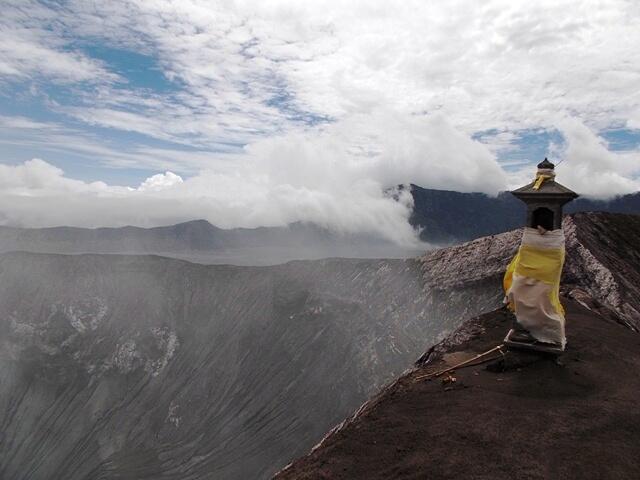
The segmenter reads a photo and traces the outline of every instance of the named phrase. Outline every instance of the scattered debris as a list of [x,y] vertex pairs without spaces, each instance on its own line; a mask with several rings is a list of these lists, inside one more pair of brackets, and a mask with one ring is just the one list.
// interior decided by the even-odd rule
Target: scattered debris
[[442,384],[446,385],[448,384],[452,384],[456,383],[457,379],[453,374],[455,372],[450,372],[444,375],[442,379]]
[[494,352],[498,351],[503,358],[506,352],[503,352],[504,344],[501,344],[485,352],[479,354],[469,359],[440,371],[422,375],[415,377],[414,381],[422,380],[424,379],[429,380],[454,371],[456,369],[479,365],[483,363],[495,360],[495,358],[481,359],[484,357]]

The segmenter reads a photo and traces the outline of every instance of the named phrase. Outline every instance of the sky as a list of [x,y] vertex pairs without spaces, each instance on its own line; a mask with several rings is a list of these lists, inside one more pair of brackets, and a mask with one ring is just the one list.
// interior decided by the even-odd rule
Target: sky
[[394,185],[412,183],[431,188],[494,194],[529,182],[544,156],[557,163],[558,181],[587,197],[607,198],[640,190],[640,1],[596,1],[350,1],[111,1],[107,2],[0,0],[0,224],[24,226],[155,226],[202,218],[223,228],[283,225],[294,221],[310,221],[340,231],[371,232],[404,244],[416,238],[407,221],[412,201],[405,193],[397,202],[388,195]]

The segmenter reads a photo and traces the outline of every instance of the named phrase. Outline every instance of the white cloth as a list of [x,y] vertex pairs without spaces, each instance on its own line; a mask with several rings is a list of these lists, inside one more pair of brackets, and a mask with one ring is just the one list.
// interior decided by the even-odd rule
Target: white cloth
[[564,348],[566,344],[564,311],[559,301],[559,282],[564,260],[564,249],[565,239],[562,229],[549,231],[542,235],[534,228],[525,228],[519,251],[509,267],[505,276],[506,301],[514,312],[517,320],[536,340],[560,345]]

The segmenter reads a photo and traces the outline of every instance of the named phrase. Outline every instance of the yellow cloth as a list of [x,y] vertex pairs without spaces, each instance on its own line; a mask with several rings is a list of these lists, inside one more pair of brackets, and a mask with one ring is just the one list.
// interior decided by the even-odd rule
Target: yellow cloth
[[[552,286],[551,293],[551,303],[555,307],[557,312],[564,314],[564,310],[559,299],[559,286],[565,254],[564,249],[544,248],[538,248],[527,245],[521,245],[518,252],[508,266],[503,281],[503,286],[505,293],[509,291],[512,285],[514,273],[526,277],[535,279]],[[513,306],[509,303],[509,307],[513,310]]]
[[518,252],[508,266],[503,281],[506,301],[520,323],[539,341],[564,344],[564,311],[559,298],[560,279],[565,256],[563,230],[554,230],[542,235],[535,229],[526,228]]
[[553,179],[555,177],[551,175],[541,174],[537,174],[536,177],[535,183],[533,187],[533,190],[538,190],[544,181],[549,179]]

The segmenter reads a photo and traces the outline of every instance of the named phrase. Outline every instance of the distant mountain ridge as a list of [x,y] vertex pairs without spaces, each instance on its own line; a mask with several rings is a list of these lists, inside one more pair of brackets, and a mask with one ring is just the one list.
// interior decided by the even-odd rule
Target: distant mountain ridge
[[[312,223],[298,222],[279,227],[221,229],[204,220],[194,220],[173,225],[148,228],[131,226],[93,229],[72,227],[24,228],[0,226],[0,252],[19,251],[72,254],[85,253],[154,254],[186,259],[200,263],[228,263],[250,265],[265,265],[281,263],[295,259],[311,259],[331,257],[405,258],[418,255],[420,251],[396,246],[381,238],[370,235],[338,233]],[[409,188],[414,200],[414,207],[409,220],[413,226],[420,229],[420,239],[425,242],[439,244],[454,244],[511,230],[522,225],[524,220],[524,205],[507,191],[493,197],[480,193],[464,193],[452,191],[427,189],[412,184],[399,189]],[[609,202],[580,198],[567,205],[566,212],[596,211],[640,214],[640,193],[617,197]]]
[[[422,229],[420,236],[423,241],[439,243],[453,243],[470,240],[479,237],[501,233],[522,226],[525,215],[525,208],[522,202],[508,192],[502,192],[495,197],[480,193],[465,193],[442,190],[426,189],[411,183],[409,187],[414,200],[414,208],[409,222],[414,226]],[[590,199],[582,197],[569,203],[565,208],[565,213],[593,211],[616,213],[640,214],[640,192],[619,196],[607,201]]]
[[240,246],[245,247],[263,246],[268,244],[289,245],[297,244],[310,235],[321,241],[330,239],[330,232],[316,225],[307,223],[293,223],[285,227],[270,227],[223,229],[215,226],[205,220],[194,220],[173,225],[148,228],[132,226],[119,227],[85,228],[74,227],[20,228],[0,226],[0,235],[2,250],[25,250],[52,248],[57,253],[130,253],[159,251],[190,251],[205,252]]
[[417,255],[420,251],[401,248],[381,239],[362,234],[337,233],[312,223],[297,222],[281,227],[267,227],[224,229],[216,227],[205,220],[195,220],[168,226],[145,228],[132,226],[96,229],[71,227],[23,228],[0,226],[0,252],[21,251],[43,253],[80,254],[84,253],[117,254],[154,254],[184,259],[198,263],[213,264],[228,263],[242,265],[272,265],[296,259],[313,259],[339,256],[360,258],[407,257]]

